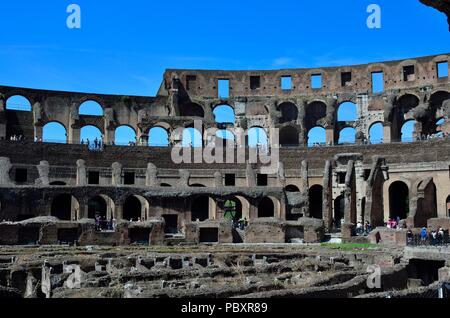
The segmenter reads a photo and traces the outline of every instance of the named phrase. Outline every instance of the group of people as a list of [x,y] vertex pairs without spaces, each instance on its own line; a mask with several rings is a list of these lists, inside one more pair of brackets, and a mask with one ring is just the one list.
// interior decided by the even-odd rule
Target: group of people
[[389,218],[389,220],[385,223],[385,227],[386,227],[390,229],[400,229],[400,221],[401,221],[400,217],[395,218],[397,219]]
[[360,221],[359,221],[356,226],[356,234],[359,236],[365,236],[369,235],[372,230],[372,227],[369,221],[366,221],[364,224]]
[[428,134],[427,135],[423,134],[416,137],[416,141],[423,141],[428,140],[441,139],[450,138],[450,134],[445,132],[446,133],[442,133]]
[[233,227],[236,229],[245,230],[245,228],[247,228],[249,223],[247,219],[248,218],[242,218],[238,220],[233,220]]
[[10,136],[10,141],[23,141],[25,139],[23,135],[12,135],[14,136]]
[[99,150],[103,149],[103,138],[101,139],[95,138],[92,144],[88,137],[85,143],[84,139],[82,139],[81,144],[82,145],[87,145],[89,149]]
[[420,232],[420,242],[415,242],[415,236],[412,230],[410,228],[407,233],[407,238],[408,244],[411,244],[418,243],[421,245],[441,245],[447,241],[448,244],[448,231],[447,231],[442,228],[437,229],[439,230],[433,230],[429,231],[426,227],[423,227]]
[[113,219],[107,220],[106,217],[103,216],[103,217],[97,215],[95,218],[95,230],[98,231],[113,231],[115,228],[115,220]]

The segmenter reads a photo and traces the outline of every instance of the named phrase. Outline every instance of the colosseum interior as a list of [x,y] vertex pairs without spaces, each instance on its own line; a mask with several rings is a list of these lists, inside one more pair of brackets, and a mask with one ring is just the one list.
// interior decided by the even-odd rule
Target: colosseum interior
[[[407,257],[403,252],[411,232],[418,235],[423,227],[450,230],[450,106],[449,53],[398,61],[378,62],[365,65],[269,71],[218,71],[170,69],[165,72],[156,97],[107,95],[43,90],[0,86],[0,242],[3,246],[0,261],[0,295],[26,297],[78,297],[100,295],[107,297],[220,296],[272,297],[295,295],[299,297],[338,295],[344,297],[361,295],[361,285],[368,277],[361,264],[378,264],[390,269],[383,275],[383,288],[375,296],[395,288],[400,298],[418,278],[431,284],[441,277],[450,277],[450,253],[430,254],[411,249]],[[368,244],[374,251],[336,251],[326,248],[324,242],[337,240],[349,244]],[[125,145],[116,142],[115,132],[125,127],[134,131],[136,142]],[[81,138],[84,127],[96,127],[103,138],[94,146]],[[87,115],[80,110],[86,102],[100,104],[101,114]],[[217,109],[233,112],[234,122],[217,122]],[[55,124],[61,127],[57,142],[46,137],[47,126]],[[358,235],[357,223],[370,223],[371,235]],[[202,152],[214,145],[214,162],[206,162]],[[8,102],[20,95],[27,103],[15,109]],[[385,228],[388,219],[399,220],[398,229]],[[174,162],[174,153],[194,160]],[[350,118],[342,111],[354,108],[357,116]],[[79,285],[82,276],[84,290],[68,288]],[[50,266],[59,280],[50,280]],[[405,126],[413,127],[410,135],[405,134]],[[428,286],[414,293],[429,293]],[[31,254],[31,246],[42,246]],[[284,251],[275,250],[277,245],[286,247]],[[32,292],[37,283],[41,287],[38,292]],[[124,289],[116,289],[117,284],[126,284]],[[270,154],[270,163],[262,161]],[[273,272],[279,273],[274,284]],[[257,141],[251,145],[252,133]],[[327,276],[317,276],[318,270]]]

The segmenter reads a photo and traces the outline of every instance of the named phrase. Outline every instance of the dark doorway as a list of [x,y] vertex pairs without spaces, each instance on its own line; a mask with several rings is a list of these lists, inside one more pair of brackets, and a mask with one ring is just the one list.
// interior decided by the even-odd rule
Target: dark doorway
[[58,218],[58,219],[63,220],[70,221],[72,218],[72,196],[69,194],[63,194],[56,196],[53,200],[51,208],[51,215]]
[[198,220],[202,222],[208,220],[209,218],[209,197],[202,196],[202,197],[197,198],[193,201],[191,209],[191,220],[194,222]]
[[389,206],[390,208],[389,215],[391,219],[397,219],[398,216],[402,220],[407,218],[409,214],[409,190],[407,185],[404,182],[398,181],[392,184],[389,189]]
[[334,202],[334,224],[337,229],[340,229],[341,227],[342,219],[344,219],[345,203],[345,199],[343,195],[337,197]]
[[310,217],[318,219],[322,219],[323,217],[323,206],[322,208],[323,200],[323,187],[319,185],[314,185],[316,186],[311,187],[309,191],[309,199]]
[[127,198],[123,206],[123,216],[125,220],[131,220],[136,221],[140,218],[142,217],[142,206],[140,201],[137,197],[133,196],[132,196],[128,198]]
[[165,220],[165,233],[168,234],[177,234],[178,232],[178,216],[176,215],[163,215],[163,219]]
[[199,239],[200,243],[218,243],[219,241],[219,229],[217,228],[201,228],[200,231],[200,237]]
[[76,228],[69,228],[67,229],[59,229],[57,233],[57,238],[59,243],[62,244],[71,244],[71,245],[78,241],[78,229]]
[[417,259],[411,259],[407,267],[408,273],[408,277],[411,279],[420,279],[424,286],[428,286],[439,279],[439,269],[445,266],[445,261],[436,261]]
[[269,198],[266,197],[259,203],[258,208],[258,218],[271,218],[275,216],[275,212],[274,205],[273,201]]
[[99,196],[89,199],[88,204],[88,218],[93,219],[94,219],[98,216],[105,219],[107,218],[107,204],[103,198]]
[[40,237],[40,229],[37,227],[20,227],[18,233],[18,237],[19,245],[37,245]]
[[450,196],[449,196],[446,201],[447,216],[450,217]]
[[130,243],[132,244],[145,245],[149,245],[150,239],[150,234],[151,230],[148,228],[132,228],[130,229],[129,230],[129,235]]

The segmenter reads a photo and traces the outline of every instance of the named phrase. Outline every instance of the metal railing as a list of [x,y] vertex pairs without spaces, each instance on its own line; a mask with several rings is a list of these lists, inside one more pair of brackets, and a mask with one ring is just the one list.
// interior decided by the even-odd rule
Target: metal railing
[[407,237],[407,246],[450,246],[450,240],[449,231],[447,230],[448,231],[444,231],[444,235],[440,235],[438,234],[434,236],[432,234],[428,234],[427,237],[422,238],[421,234],[408,234]]

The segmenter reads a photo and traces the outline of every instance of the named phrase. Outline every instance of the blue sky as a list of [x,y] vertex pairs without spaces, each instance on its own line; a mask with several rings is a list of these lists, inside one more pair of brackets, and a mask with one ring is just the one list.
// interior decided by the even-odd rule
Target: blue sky
[[[90,0],[56,1],[48,0],[32,1],[17,0],[0,2],[0,85],[88,92],[151,96],[157,93],[165,68],[236,69],[270,69],[343,65],[404,58],[449,52],[450,35],[446,19],[442,13],[423,5],[417,0],[358,0],[322,1],[286,0],[271,1],[249,0],[208,1],[200,0],[185,1],[175,0],[170,2],[135,0],[124,1]],[[82,12],[82,28],[77,31],[66,27],[66,7],[72,3],[80,4]],[[368,29],[366,7],[372,3],[378,3],[382,9],[382,29]]]

